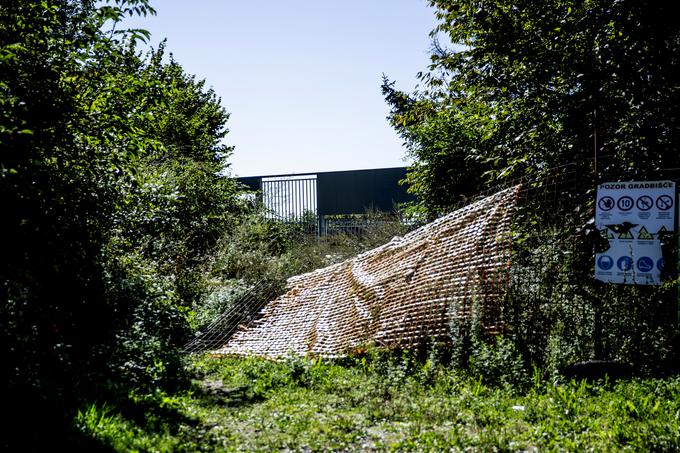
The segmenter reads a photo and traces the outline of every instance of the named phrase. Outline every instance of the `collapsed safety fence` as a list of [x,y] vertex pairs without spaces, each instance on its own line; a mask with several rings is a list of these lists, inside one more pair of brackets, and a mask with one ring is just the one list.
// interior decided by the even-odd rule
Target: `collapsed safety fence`
[[257,318],[262,308],[282,292],[279,282],[264,281],[255,285],[235,300],[228,309],[215,319],[206,327],[198,332],[195,337],[184,346],[183,353],[196,353],[220,348],[227,342],[238,328],[247,325]]
[[[332,356],[363,342],[389,346],[406,346],[439,340],[459,342],[459,335],[469,335],[479,327],[488,332],[502,332],[527,362],[553,369],[581,360],[596,359],[625,361],[647,371],[677,360],[677,284],[674,266],[662,286],[607,285],[593,279],[595,246],[585,227],[594,215],[595,179],[591,171],[593,162],[587,160],[558,167],[535,179],[522,178],[503,193],[492,190],[471,198],[478,201],[424,228],[435,238],[437,227],[445,231],[452,217],[478,212],[480,223],[491,210],[502,218],[503,228],[486,228],[487,238],[503,239],[460,255],[453,252],[426,273],[423,267],[434,255],[424,253],[435,240],[425,241],[422,249],[405,241],[421,234],[421,229],[347,262],[288,280],[288,288],[263,298],[263,289],[256,287],[195,340],[185,350],[190,353],[208,350],[223,354],[256,354],[274,356],[291,352]],[[598,181],[637,180],[670,180],[680,183],[680,167],[635,174],[600,174]],[[407,283],[423,285],[409,297],[403,296]],[[471,234],[457,238],[479,246],[479,236]],[[677,262],[677,235],[671,251],[676,254],[666,261]],[[344,290],[345,298],[323,298],[326,292],[339,296]],[[478,266],[494,261],[501,266]],[[437,239],[437,249],[447,244]],[[372,254],[377,252],[383,255],[383,261]],[[307,287],[303,284],[307,279],[314,284]],[[463,269],[466,255],[470,264]]]
[[486,332],[499,332],[503,327],[499,309],[507,287],[511,239],[511,222],[519,189],[517,185],[469,205],[384,245],[341,263],[288,279],[284,294],[267,304],[253,304],[245,298],[237,304],[242,307],[250,303],[249,310],[263,306],[255,318],[231,326],[232,332],[219,332],[220,323],[229,323],[230,317],[237,316],[239,308],[233,307],[184,350],[191,352],[214,343],[219,337],[226,343],[211,351],[217,354],[281,357],[291,353],[324,357],[338,356],[357,346],[371,343],[388,347],[413,347],[432,341],[446,341],[450,334],[450,319],[471,317],[473,304],[482,312],[481,321]]

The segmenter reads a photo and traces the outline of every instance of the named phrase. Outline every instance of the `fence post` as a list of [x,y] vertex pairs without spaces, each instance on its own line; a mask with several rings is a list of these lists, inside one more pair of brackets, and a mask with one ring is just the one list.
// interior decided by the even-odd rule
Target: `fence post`
[[[680,281],[680,217],[680,208],[677,206],[678,202],[678,190],[680,190],[679,184],[676,183],[676,191],[675,204],[672,208],[676,210],[675,223],[675,233],[677,240],[675,257],[677,262],[676,264],[675,281],[675,291],[677,307],[676,330],[678,337],[680,337],[680,287],[679,289]],[[680,344],[680,341],[675,342]]]
[[325,236],[326,234],[326,220],[324,215],[320,214],[318,216],[318,226],[319,236]]

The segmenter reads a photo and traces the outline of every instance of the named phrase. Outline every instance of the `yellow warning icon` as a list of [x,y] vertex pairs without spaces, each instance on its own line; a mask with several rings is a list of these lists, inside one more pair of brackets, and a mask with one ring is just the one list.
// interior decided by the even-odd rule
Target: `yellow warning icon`
[[639,231],[638,234],[637,239],[646,240],[650,240],[654,239],[654,238],[653,234],[649,233],[644,225]]
[[608,228],[605,228],[600,230],[601,236],[606,239],[615,239],[615,237]]
[[656,234],[658,238],[661,234],[668,232],[666,231],[668,231],[665,226],[662,225],[661,227]]
[[635,239],[629,229],[628,231],[622,232],[619,234],[618,238],[621,239]]

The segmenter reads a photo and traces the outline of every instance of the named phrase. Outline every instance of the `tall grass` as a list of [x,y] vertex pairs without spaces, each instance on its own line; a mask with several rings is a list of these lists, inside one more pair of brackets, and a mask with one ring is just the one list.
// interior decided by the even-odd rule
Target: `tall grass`
[[189,364],[198,379],[191,390],[176,395],[158,394],[146,400],[172,409],[171,416],[158,417],[159,410],[147,410],[143,416],[134,417],[98,404],[83,410],[77,420],[80,428],[90,436],[118,451],[198,451],[345,450],[436,451],[446,450],[557,451],[676,451],[680,443],[680,378],[607,382],[570,381],[555,385],[537,378],[522,391],[501,381],[490,381],[481,376],[454,370],[438,360],[436,351],[423,360],[409,353],[370,352],[366,355],[348,360],[343,363],[295,358],[277,362],[254,358],[242,359],[199,359]]

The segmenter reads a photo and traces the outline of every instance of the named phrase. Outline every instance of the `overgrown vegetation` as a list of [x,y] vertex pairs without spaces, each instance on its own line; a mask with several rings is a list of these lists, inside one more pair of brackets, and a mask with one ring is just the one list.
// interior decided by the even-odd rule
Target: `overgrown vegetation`
[[[677,368],[677,281],[668,268],[663,286],[646,288],[621,285],[599,285],[593,278],[593,257],[596,245],[586,226],[594,214],[595,184],[603,181],[678,179],[680,131],[674,111],[678,98],[678,59],[672,56],[680,45],[680,27],[668,17],[670,6],[644,2],[600,0],[582,2],[567,0],[517,2],[501,0],[479,1],[431,0],[439,23],[433,33],[431,64],[420,76],[420,87],[411,93],[396,89],[396,83],[385,78],[382,91],[391,109],[389,119],[415,161],[407,176],[408,188],[420,199],[415,209],[431,219],[460,205],[474,195],[495,187],[524,181],[515,223],[509,295],[503,307],[508,339],[526,362],[553,374],[578,361],[597,359],[626,363],[651,373]],[[677,262],[677,235],[666,237],[665,262]],[[453,326],[454,335],[476,337],[471,326]],[[470,355],[471,338],[461,338],[459,349]]]
[[[22,1],[4,1],[0,7],[0,147],[0,197],[3,201],[2,236],[4,240],[0,270],[0,338],[3,361],[0,374],[17,425],[7,431],[38,430],[61,432],[64,419],[80,398],[135,388],[148,389],[179,384],[184,379],[178,349],[188,336],[187,312],[200,294],[200,267],[233,217],[242,209],[234,182],[222,176],[231,149],[223,144],[228,116],[216,95],[165,55],[164,45],[143,56],[134,45],[149,35],[143,31],[116,29],[123,16],[154,13],[147,0],[134,0],[103,3],[85,0]],[[32,411],[39,413],[39,420],[24,422]]]
[[[78,427],[92,439],[118,450],[190,451],[353,450],[428,451],[454,450],[549,451],[674,451],[680,442],[680,383],[678,379],[587,383],[575,381],[554,384],[530,379],[520,388],[503,384],[504,377],[480,365],[473,375],[454,370],[439,358],[436,350],[424,361],[408,354],[374,353],[342,363],[293,358],[280,362],[257,359],[209,359],[193,362],[192,369],[202,378],[187,392],[172,395],[162,392],[144,398],[133,397],[130,405],[144,408],[143,416],[133,417],[124,410],[100,404],[83,407],[76,420]],[[494,364],[503,365],[501,356]]]
[[513,341],[527,363],[533,363],[553,374],[562,372],[576,362],[591,360],[604,360],[631,366],[641,374],[656,375],[677,371],[677,307],[676,290],[677,280],[671,279],[661,286],[608,285],[593,280],[593,249],[584,236],[578,233],[564,234],[570,230],[566,228],[560,230],[542,231],[540,235],[525,235],[525,242],[517,241],[510,271],[509,293],[504,308],[504,318],[508,325],[508,338]]
[[[231,148],[224,144],[228,116],[216,94],[166,54],[165,43],[145,54],[136,45],[149,37],[145,31],[120,29],[123,17],[155,13],[148,0],[7,0],[0,4],[0,197],[4,201],[0,235],[4,239],[0,269],[0,381],[9,397],[5,408],[11,419],[0,442],[2,449],[28,450],[81,449],[168,451],[304,449],[478,450],[676,450],[680,442],[678,377],[656,378],[677,370],[676,283],[668,271],[662,288],[593,285],[590,268],[595,245],[582,227],[593,213],[591,180],[656,177],[663,168],[678,168],[678,50],[680,30],[668,4],[612,0],[535,2],[431,0],[440,21],[437,31],[459,46],[449,49],[435,42],[431,68],[421,76],[422,91],[403,93],[386,79],[382,89],[392,110],[390,119],[415,161],[407,180],[420,202],[417,212],[433,218],[483,189],[521,177],[536,178],[517,215],[508,299],[503,307],[506,335],[487,339],[475,326],[475,320],[450,326],[454,343],[427,351],[383,351],[334,362],[295,358],[276,363],[257,359],[192,359],[184,364],[179,350],[189,337],[254,288],[282,285],[289,276],[332,264],[379,245],[409,229],[403,223],[371,218],[360,236],[333,234],[323,240],[305,234],[305,226],[272,221],[226,176]],[[594,358],[631,364],[638,377],[616,382],[568,381],[563,374],[572,362]],[[542,183],[558,167],[590,179],[577,187]],[[677,238],[668,236],[664,260],[677,262]],[[597,171],[589,159],[594,147],[599,157]]]
[[361,235],[341,233],[331,234],[322,237],[305,233],[305,224],[285,223],[267,217],[261,207],[253,206],[251,212],[240,217],[234,227],[222,235],[210,258],[202,269],[207,279],[204,297],[194,305],[195,319],[194,327],[199,330],[210,323],[215,317],[229,308],[240,298],[247,295],[256,298],[258,290],[268,297],[283,289],[289,277],[341,262],[362,252],[384,244],[395,236],[403,235],[413,227],[403,223],[397,215],[386,213],[367,213],[360,221],[363,230]]
[[432,34],[434,40],[430,66],[420,74],[420,88],[412,93],[396,90],[395,83],[385,79],[382,90],[392,110],[389,119],[404,141],[415,162],[408,176],[410,188],[430,215],[446,212],[461,199],[502,181],[519,177],[548,175],[554,167],[577,161],[581,177],[595,174],[591,159],[596,149],[600,181],[644,177],[648,171],[678,167],[679,119],[673,112],[680,96],[677,53],[680,45],[680,28],[672,18],[671,5],[650,1],[622,0],[559,0],[541,1],[481,0],[477,1],[430,0],[439,23]]

